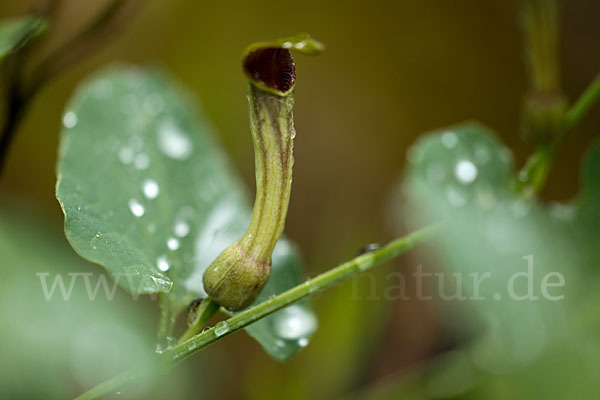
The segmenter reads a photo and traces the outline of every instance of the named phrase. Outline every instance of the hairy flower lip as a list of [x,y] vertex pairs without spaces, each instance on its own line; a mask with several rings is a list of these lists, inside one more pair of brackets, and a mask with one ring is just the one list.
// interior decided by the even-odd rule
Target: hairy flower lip
[[242,64],[243,70],[249,79],[251,83],[261,89],[278,96],[288,96],[293,90],[296,79],[296,74],[295,63],[290,51],[311,55],[316,55],[321,53],[324,49],[324,45],[304,33],[299,34],[281,39],[271,42],[261,42],[250,45],[245,51],[242,58]]

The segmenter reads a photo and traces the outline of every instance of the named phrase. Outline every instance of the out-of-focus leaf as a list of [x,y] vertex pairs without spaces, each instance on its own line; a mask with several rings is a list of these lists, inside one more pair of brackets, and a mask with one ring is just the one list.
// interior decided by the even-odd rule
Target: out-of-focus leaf
[[40,18],[27,16],[29,17],[23,17],[7,19],[0,21],[0,61],[10,53],[17,50],[26,44],[31,39],[41,34],[46,30],[47,26],[46,22]]
[[[72,245],[80,255],[105,267],[126,290],[137,293],[166,292],[177,311],[184,309],[193,299],[206,296],[202,283],[203,272],[223,249],[241,236],[249,226],[250,212],[246,193],[238,178],[233,174],[204,116],[194,111],[185,93],[160,74],[133,68],[121,68],[104,71],[81,87],[63,117],[64,128],[62,136],[58,169],[57,196],[65,214],[65,232]],[[312,331],[294,338],[282,326],[300,321],[294,310],[305,312],[309,322],[315,319],[307,305],[301,304],[282,311],[248,329],[270,354],[279,359],[288,358],[303,345]],[[273,257],[273,271],[264,293],[278,294],[303,279],[297,257],[290,244],[282,238]]]
[[123,298],[113,283],[75,255],[58,232],[52,232],[32,215],[31,206],[26,211],[4,205],[0,206],[0,253],[2,257],[2,278],[0,282],[0,318],[2,322],[0,338],[0,399],[62,399],[69,398],[125,369],[151,365],[153,358],[153,319],[141,312],[138,304]]
[[[317,322],[316,315],[312,310],[308,301],[303,301],[290,306],[259,321],[246,328],[249,334],[259,342],[272,357],[281,361],[287,360],[296,354],[299,348],[307,346],[310,338],[317,328]],[[258,304],[265,300],[297,285],[304,281],[299,253],[289,242],[281,240],[277,245],[274,251],[272,272],[268,282],[253,304]]]
[[[588,360],[590,346],[598,348],[598,341],[577,329],[582,319],[576,310],[587,294],[582,275],[597,258],[598,233],[584,228],[598,209],[597,192],[596,157],[588,159],[584,187],[576,206],[559,204],[543,205],[523,197],[513,190],[514,175],[509,151],[497,141],[489,130],[478,124],[467,123],[429,134],[418,141],[408,152],[409,167],[403,183],[403,192],[410,200],[403,217],[418,225],[431,220],[446,219],[445,231],[440,240],[439,257],[446,269],[444,275],[449,294],[457,294],[453,272],[461,273],[462,294],[473,308],[479,311],[479,321],[482,328],[479,338],[467,346],[468,360],[479,371],[495,376],[503,375],[510,394],[515,390],[527,397],[568,397],[576,393],[583,395],[593,393],[591,374],[572,372],[578,368],[575,355]],[[547,275],[558,273],[564,278],[565,286],[550,289],[551,296],[565,295],[563,299],[555,301],[543,296],[541,285]],[[476,293],[474,283],[476,278],[483,279]],[[530,294],[529,300],[516,298]]]

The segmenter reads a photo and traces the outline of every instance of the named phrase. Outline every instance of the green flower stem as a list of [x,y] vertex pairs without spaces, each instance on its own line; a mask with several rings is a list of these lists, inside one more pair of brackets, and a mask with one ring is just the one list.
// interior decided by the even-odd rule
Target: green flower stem
[[293,160],[293,141],[295,134],[293,115],[294,98],[293,94],[296,78],[295,64],[291,51],[317,55],[324,47],[305,33],[273,42],[256,43],[247,48],[242,59],[242,67],[249,80],[249,111],[255,158],[256,196],[250,226],[244,236],[225,249],[211,264],[203,275],[204,288],[211,299],[231,311],[243,310],[257,297],[267,281],[271,270],[271,255],[276,244],[283,232],[291,192]]
[[519,0],[520,6],[524,40],[525,58],[532,89],[541,93],[551,93],[560,92],[560,65],[558,52],[559,36],[558,9],[557,0]]
[[575,127],[590,109],[598,100],[600,97],[600,74],[598,74],[591,84],[586,89],[571,108],[566,112],[564,124],[566,130],[569,130]]
[[[536,150],[530,157],[520,173],[520,189],[524,192],[526,196],[531,196],[537,194],[542,189],[548,175],[554,155],[560,141],[565,135],[561,135],[552,142],[540,144]],[[600,73],[596,77],[577,100],[568,110],[564,115],[562,125],[565,133],[575,127],[583,118],[600,97]]]
[[249,110],[255,157],[256,173],[256,197],[249,229],[239,242],[241,247],[249,250],[248,255],[262,264],[270,264],[272,252],[284,229],[292,185],[293,151],[293,140],[295,136],[295,131],[293,121],[293,112],[294,98],[293,93],[283,96],[279,96],[260,89],[253,84],[249,84]]
[[559,39],[560,28],[558,0],[519,0],[521,14],[525,52],[524,56],[530,83],[529,92],[524,96],[522,119],[524,134],[537,144],[537,148],[519,173],[517,187],[525,197],[535,196],[544,186],[558,145],[567,132],[576,126],[600,96],[600,74],[594,80],[572,107],[568,108],[566,99],[562,92],[560,78]]
[[202,302],[196,311],[197,315],[195,320],[192,324],[184,333],[179,340],[179,342],[182,342],[201,332],[204,327],[210,318],[216,314],[219,310],[220,306],[209,298],[205,298]]
[[[279,310],[320,291],[338,284],[377,265],[390,260],[434,238],[439,231],[440,224],[434,224],[416,231],[403,237],[396,239],[376,250],[359,256],[288,290],[266,301],[245,310],[228,319],[217,324],[214,328],[207,330],[181,342],[164,352],[161,357],[162,370],[167,370],[171,367],[181,362],[196,352],[253,323]],[[152,372],[137,370],[123,373],[95,387],[76,398],[82,400],[98,399],[115,393],[128,384]]]
[[75,400],[82,400],[101,399],[117,393],[122,388],[136,381],[149,375],[151,372],[144,370],[131,370],[120,374],[98,385],[75,398]]

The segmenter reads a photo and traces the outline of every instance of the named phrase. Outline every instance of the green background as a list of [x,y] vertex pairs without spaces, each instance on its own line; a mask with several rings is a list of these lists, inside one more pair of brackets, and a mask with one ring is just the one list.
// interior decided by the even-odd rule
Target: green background
[[[352,256],[366,243],[389,240],[394,233],[389,214],[391,191],[405,164],[405,151],[421,132],[475,118],[496,130],[515,155],[515,165],[520,166],[533,148],[520,138],[517,114],[526,85],[515,2],[502,0],[443,0],[397,1],[208,2],[173,0],[146,1],[108,45],[78,65],[63,72],[45,88],[35,102],[16,139],[0,187],[3,199],[26,199],[37,220],[47,222],[50,232],[62,241],[62,216],[54,195],[56,151],[63,107],[78,81],[101,66],[118,60],[165,67],[198,96],[220,139],[249,188],[253,186],[253,158],[245,98],[246,80],[240,69],[240,54],[248,43],[306,31],[327,45],[327,53],[317,58],[297,57],[295,178],[286,232],[302,248],[308,275],[314,275]],[[236,334],[175,370],[185,383],[171,398],[280,398],[284,390],[287,398],[343,398],[354,393],[380,393],[388,385],[417,371],[424,361],[455,342],[437,318],[442,311],[433,302],[405,301],[388,302],[380,298],[386,288],[385,273],[393,270],[409,273],[420,263],[417,252],[358,280],[358,296],[352,282],[335,288],[314,299],[321,326],[310,346],[288,364],[275,363],[246,335]],[[567,97],[574,99],[598,71],[600,40],[600,4],[592,0],[577,0],[562,2],[562,43],[563,83]],[[568,200],[577,192],[579,164],[584,150],[598,133],[600,117],[597,106],[574,135],[563,142],[542,197],[551,200]],[[67,0],[61,9],[48,46],[54,46],[82,26],[105,2]],[[2,2],[0,17],[27,13],[29,6],[26,1]],[[157,308],[149,301],[141,301],[136,310],[157,320]],[[211,362],[211,379],[200,378]],[[378,299],[371,299],[370,286],[373,282]]]

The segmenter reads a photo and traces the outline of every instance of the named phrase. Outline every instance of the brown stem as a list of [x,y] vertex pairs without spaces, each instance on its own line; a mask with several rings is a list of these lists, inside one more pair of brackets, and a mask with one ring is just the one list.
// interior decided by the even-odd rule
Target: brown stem
[[34,92],[46,82],[65,69],[81,60],[105,43],[107,38],[116,32],[124,25],[120,23],[125,21],[131,14],[138,2],[137,0],[114,0],[100,12],[90,24],[79,33],[75,35],[40,63],[34,72],[32,82],[28,91]]
[[6,115],[1,129],[0,144],[0,174],[4,171],[9,149],[12,142],[17,131],[18,126],[22,119],[28,106],[30,99],[21,95],[19,85],[10,85],[7,95],[8,99],[8,103],[6,109]]
[[[14,56],[13,68],[8,71],[8,83],[5,114],[0,131],[0,177],[4,169],[9,149],[22,119],[25,115],[29,106],[43,85],[60,72],[84,58],[104,43],[109,36],[114,34],[133,10],[139,0],[113,0],[84,30],[66,42],[39,64],[34,71],[31,83],[25,88],[22,74],[24,64],[28,61],[29,55],[26,47]],[[54,14],[59,4],[59,0],[49,0],[45,11],[50,15]]]

